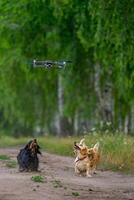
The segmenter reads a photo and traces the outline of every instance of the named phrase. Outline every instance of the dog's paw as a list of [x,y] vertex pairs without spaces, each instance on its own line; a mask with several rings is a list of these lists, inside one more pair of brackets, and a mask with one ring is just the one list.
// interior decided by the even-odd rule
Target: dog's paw
[[87,173],[87,177],[90,178],[93,176],[89,174],[88,175]]

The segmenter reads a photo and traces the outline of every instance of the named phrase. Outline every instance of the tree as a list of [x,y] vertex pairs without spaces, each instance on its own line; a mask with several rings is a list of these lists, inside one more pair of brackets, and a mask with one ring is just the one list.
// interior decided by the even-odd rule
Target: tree
[[[68,134],[77,133],[81,133],[85,130],[89,131],[90,129],[101,121],[106,122],[111,121],[113,126],[113,130],[119,129],[126,132],[133,132],[133,118],[134,120],[133,107],[134,72],[133,68],[134,64],[133,54],[134,50],[134,34],[133,27],[134,19],[133,0],[128,1],[100,0],[92,0],[88,1],[72,0],[57,1],[53,0],[23,0],[19,2],[15,0],[10,1],[6,0],[0,0],[0,52],[1,56],[0,67],[1,71],[0,78],[0,100],[1,126],[7,126],[12,127],[13,133],[16,130],[27,134],[33,132],[36,127],[40,127],[41,132],[47,131],[57,133],[55,126],[57,123],[57,116],[59,116],[62,127],[61,134],[65,134],[66,129]],[[65,58],[72,60],[73,64],[67,67],[64,71],[60,72],[57,70],[30,70],[27,61],[34,58],[59,60]],[[62,113],[59,112],[61,107]]]

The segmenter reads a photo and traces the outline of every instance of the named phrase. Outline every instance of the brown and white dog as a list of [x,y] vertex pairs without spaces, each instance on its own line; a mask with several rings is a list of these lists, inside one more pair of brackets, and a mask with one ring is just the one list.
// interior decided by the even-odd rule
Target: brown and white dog
[[100,143],[97,143],[93,146],[95,147],[89,148],[87,147],[84,141],[84,139],[82,139],[78,145],[76,142],[74,142],[74,146],[76,158],[74,162],[75,162],[75,172],[76,174],[80,174],[80,175],[84,173],[86,173],[87,178],[88,177],[91,177],[94,172],[95,174],[96,167],[100,159],[99,144]]

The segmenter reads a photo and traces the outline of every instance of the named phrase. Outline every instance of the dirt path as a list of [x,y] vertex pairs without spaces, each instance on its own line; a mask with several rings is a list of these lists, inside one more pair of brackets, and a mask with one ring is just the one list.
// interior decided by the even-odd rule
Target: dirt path
[[[6,167],[6,161],[0,161],[0,200],[72,200],[76,199],[85,200],[103,200],[107,199],[120,200],[134,200],[134,176],[129,176],[121,174],[108,171],[98,171],[98,173],[91,178],[79,177],[74,174],[73,161],[74,159],[67,157],[60,156],[49,154],[44,152],[42,157],[40,157],[40,166],[41,172],[33,173],[19,173],[17,168],[10,168]],[[10,156],[12,160],[16,160],[16,156],[19,150],[20,149],[11,149],[0,149],[0,155],[6,155]],[[31,180],[31,176],[39,175],[44,177],[44,183],[37,183]]]

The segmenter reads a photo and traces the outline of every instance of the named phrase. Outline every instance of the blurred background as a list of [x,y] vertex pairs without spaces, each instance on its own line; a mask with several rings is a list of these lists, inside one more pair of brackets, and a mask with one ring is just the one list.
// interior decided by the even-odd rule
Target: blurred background
[[[134,0],[74,0],[11,0],[0,0],[0,134],[8,135],[17,137],[24,136],[36,136],[47,135],[68,136],[85,134],[90,132],[111,133],[123,132],[121,133],[134,135],[134,36]],[[62,69],[55,68],[47,69],[33,69],[30,64],[33,59],[58,61],[59,60],[70,60],[73,62]]]

